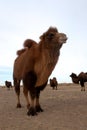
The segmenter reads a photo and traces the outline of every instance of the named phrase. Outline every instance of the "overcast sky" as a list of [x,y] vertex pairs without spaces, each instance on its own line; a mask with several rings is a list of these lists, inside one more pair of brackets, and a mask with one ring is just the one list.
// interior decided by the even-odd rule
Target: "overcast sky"
[[3,0],[1,1],[0,2],[0,81],[5,80],[5,78],[10,77],[6,80],[11,79],[12,79],[12,72],[14,59],[16,58],[16,52],[17,50],[22,48],[24,40],[28,38],[30,38],[36,41],[37,43],[39,40],[39,36],[44,32],[51,26],[57,27],[60,33],[61,32],[66,33],[68,37],[67,43],[62,47],[60,57],[58,62],[51,76],[51,78],[55,76],[59,82],[71,82],[71,80],[69,76],[73,71],[77,74],[78,74],[82,71],[87,71],[87,19],[87,0],[35,0],[13,0],[15,1],[9,0]]

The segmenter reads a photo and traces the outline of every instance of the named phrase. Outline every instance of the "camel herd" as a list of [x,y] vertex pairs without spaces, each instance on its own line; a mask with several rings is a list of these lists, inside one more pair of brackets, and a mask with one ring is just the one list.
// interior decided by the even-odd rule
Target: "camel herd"
[[[50,87],[57,90],[58,82],[55,76],[53,79],[49,79],[49,77],[54,69],[59,59],[60,53],[60,49],[62,48],[63,44],[65,44],[67,40],[68,39],[66,34],[62,33],[59,32],[57,28],[53,27],[51,27],[39,37],[40,39],[40,41],[38,43],[35,41],[31,39],[27,39],[24,41],[23,48],[17,51],[17,57],[14,61],[13,72],[13,84],[17,98],[17,108],[21,108],[20,95],[20,83],[22,79],[23,85],[23,92],[26,100],[28,112],[27,113],[28,116],[33,116],[38,114],[38,112],[42,112],[43,110],[41,106],[39,101],[41,92],[46,86],[48,82],[48,78],[50,82]],[[76,83],[80,83],[82,89],[80,90],[85,91],[85,87],[84,82],[86,82],[87,80],[87,73],[83,73],[83,72],[78,75],[78,76],[74,73],[73,73],[69,76],[71,77],[73,82]],[[7,82],[6,80],[5,84],[9,89],[10,87],[11,86],[12,86],[11,82]]]
[[[70,76],[72,80],[72,82],[76,84],[80,84],[81,86],[81,91],[85,91],[85,82],[87,82],[87,72],[83,73],[85,72],[80,72],[78,76],[74,73],[73,72]],[[56,77],[54,77],[51,79],[50,77],[49,82],[50,88],[51,86],[53,90],[56,89],[57,91],[58,86],[58,82]],[[11,82],[6,80],[5,83],[5,85],[8,89],[9,91],[11,87],[12,89],[12,83]]]

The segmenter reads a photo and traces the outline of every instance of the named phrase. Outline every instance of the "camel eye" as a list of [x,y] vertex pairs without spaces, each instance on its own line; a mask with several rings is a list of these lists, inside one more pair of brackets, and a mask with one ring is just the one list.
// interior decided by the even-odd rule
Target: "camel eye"
[[52,39],[54,37],[54,33],[49,33],[47,37],[49,38],[47,39]]

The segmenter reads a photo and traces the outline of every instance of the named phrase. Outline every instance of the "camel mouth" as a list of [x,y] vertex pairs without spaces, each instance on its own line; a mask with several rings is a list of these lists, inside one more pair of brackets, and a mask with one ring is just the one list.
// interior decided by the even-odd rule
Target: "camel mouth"
[[60,33],[59,38],[59,43],[62,43],[60,44],[66,43],[66,42],[68,38],[66,35],[67,34]]
[[59,39],[59,43],[63,44],[64,42],[65,44],[68,38],[66,37],[60,37]]

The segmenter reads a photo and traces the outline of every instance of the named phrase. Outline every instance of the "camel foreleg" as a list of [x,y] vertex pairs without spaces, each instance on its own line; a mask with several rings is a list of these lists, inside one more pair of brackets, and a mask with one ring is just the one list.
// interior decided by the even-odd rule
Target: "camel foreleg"
[[20,80],[17,80],[15,77],[14,79],[14,84],[15,90],[17,97],[17,108],[21,108],[20,97]]

